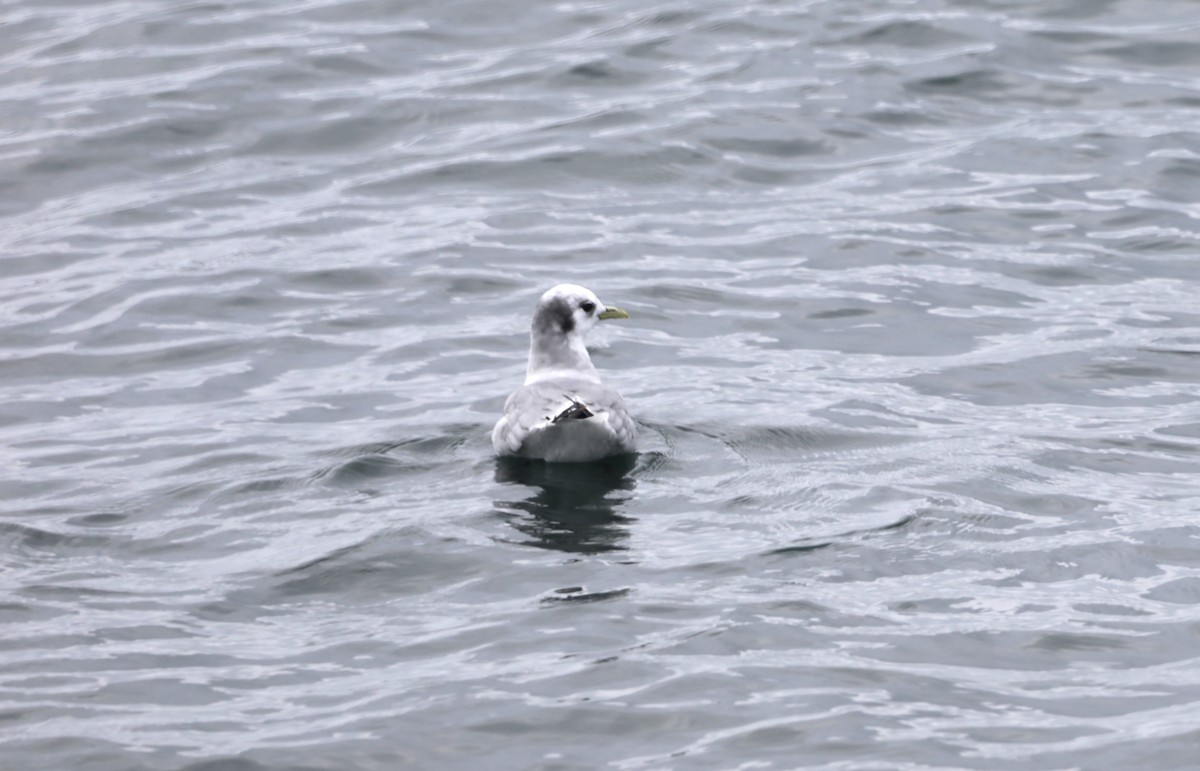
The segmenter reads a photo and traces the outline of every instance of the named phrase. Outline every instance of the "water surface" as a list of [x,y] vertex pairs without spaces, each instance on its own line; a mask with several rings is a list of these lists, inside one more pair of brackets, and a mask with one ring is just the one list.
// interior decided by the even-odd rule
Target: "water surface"
[[[1200,443],[1200,13],[1187,3],[1142,1],[606,2],[62,2],[0,9],[0,649],[0,751],[6,768],[138,769],[667,768],[1192,768],[1200,746],[1200,490],[1195,473]],[[543,289],[565,279],[586,285],[634,317],[597,331],[593,358],[641,421],[642,454],[627,462],[556,468],[496,461],[486,435],[524,368],[529,312]]]

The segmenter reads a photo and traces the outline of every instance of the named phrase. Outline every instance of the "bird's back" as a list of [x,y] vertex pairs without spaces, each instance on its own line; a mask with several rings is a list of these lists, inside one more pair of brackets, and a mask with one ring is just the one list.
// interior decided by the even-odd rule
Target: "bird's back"
[[545,380],[522,386],[512,393],[506,402],[504,413],[492,431],[493,446],[498,453],[554,461],[588,461],[619,454],[635,452],[636,446],[636,427],[619,393],[603,384],[582,378],[562,377]]

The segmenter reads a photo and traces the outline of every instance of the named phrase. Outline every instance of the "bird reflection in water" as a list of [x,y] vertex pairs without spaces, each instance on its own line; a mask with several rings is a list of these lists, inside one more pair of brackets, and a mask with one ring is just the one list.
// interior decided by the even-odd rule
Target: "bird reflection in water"
[[528,538],[517,542],[541,548],[581,554],[591,554],[624,550],[629,534],[626,526],[634,520],[617,512],[636,485],[631,473],[636,463],[637,455],[622,455],[588,463],[552,463],[508,457],[496,458],[495,480],[500,483],[521,485],[535,490],[524,500],[498,500],[494,502],[496,512]]

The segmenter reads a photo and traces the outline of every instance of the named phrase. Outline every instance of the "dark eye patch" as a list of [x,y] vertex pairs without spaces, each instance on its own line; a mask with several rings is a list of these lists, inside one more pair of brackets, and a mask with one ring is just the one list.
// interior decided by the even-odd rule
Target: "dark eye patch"
[[592,301],[585,301],[580,304],[580,308],[586,313],[591,314],[595,310],[596,306]]

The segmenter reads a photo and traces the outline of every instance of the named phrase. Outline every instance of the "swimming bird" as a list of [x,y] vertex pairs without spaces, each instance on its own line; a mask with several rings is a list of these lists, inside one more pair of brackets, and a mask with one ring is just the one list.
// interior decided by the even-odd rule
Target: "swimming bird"
[[636,451],[636,427],[619,392],[603,384],[583,342],[587,333],[601,320],[629,318],[621,308],[604,305],[591,290],[572,284],[559,284],[544,292],[536,306],[531,326],[529,355],[525,383],[510,395],[504,406],[504,413],[492,431],[492,444],[497,454],[561,462],[585,462]]

